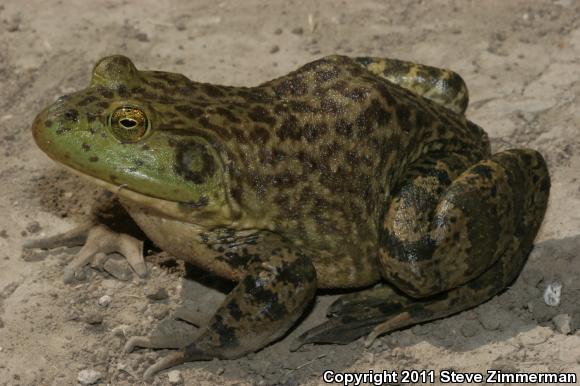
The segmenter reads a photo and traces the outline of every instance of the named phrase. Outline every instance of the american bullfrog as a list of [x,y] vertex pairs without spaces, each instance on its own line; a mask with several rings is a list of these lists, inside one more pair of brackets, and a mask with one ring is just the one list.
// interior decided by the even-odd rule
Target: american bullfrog
[[[452,71],[391,59],[363,57],[328,56],[305,65],[292,73],[254,87],[233,87],[194,82],[176,73],[137,70],[129,58],[118,55],[104,58],[95,65],[88,88],[60,98],[38,115],[32,126],[35,142],[50,157],[116,194],[137,224],[158,247],[179,258],[237,283],[199,336],[146,370],[145,377],[182,362],[237,357],[258,350],[283,336],[305,311],[319,288],[356,288],[330,306],[328,321],[298,337],[298,344],[317,342],[345,343],[368,334],[368,342],[386,332],[453,314],[484,302],[513,282],[524,264],[545,213],[551,181],[542,155],[531,149],[514,149],[492,154],[487,134],[463,115],[468,105],[468,91],[461,77]],[[141,276],[147,272],[138,240],[113,234],[101,225],[88,232],[87,228],[31,246],[46,246],[84,233],[87,243],[65,274],[66,281],[74,280],[79,270],[102,252],[121,251]],[[126,347],[162,345],[144,338],[134,338]]]

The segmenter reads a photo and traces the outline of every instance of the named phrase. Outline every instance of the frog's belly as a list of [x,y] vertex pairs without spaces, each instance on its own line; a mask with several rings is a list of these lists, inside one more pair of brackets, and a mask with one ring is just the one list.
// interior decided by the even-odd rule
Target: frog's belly
[[202,241],[201,234],[206,230],[198,225],[184,222],[160,216],[148,209],[137,204],[122,199],[121,203],[126,209],[137,224],[153,243],[166,252],[178,258],[224,278],[238,281],[241,277],[243,272],[222,261],[215,258],[219,253],[213,250]]

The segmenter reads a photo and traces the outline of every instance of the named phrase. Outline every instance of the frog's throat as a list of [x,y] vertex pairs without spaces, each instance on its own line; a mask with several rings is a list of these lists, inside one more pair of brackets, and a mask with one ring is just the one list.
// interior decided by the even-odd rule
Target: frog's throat
[[124,185],[117,185],[87,174],[81,172],[67,165],[62,165],[73,173],[91,181],[97,185],[110,191],[123,200],[127,200],[131,202],[155,212],[158,216],[209,227],[224,226],[232,225],[232,214],[228,205],[218,206],[209,204],[206,206],[198,208],[191,208],[186,204],[167,200],[146,195],[137,192],[130,189]]

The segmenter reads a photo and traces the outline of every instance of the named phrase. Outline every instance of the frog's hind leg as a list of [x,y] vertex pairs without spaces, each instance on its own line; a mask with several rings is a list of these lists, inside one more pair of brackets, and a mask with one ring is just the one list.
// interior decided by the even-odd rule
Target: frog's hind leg
[[299,337],[297,345],[314,342],[344,343],[370,332],[368,342],[383,333],[419,323],[447,316],[475,306],[491,298],[515,280],[521,269],[529,252],[546,210],[550,184],[545,162],[539,153],[532,150],[511,150],[496,154],[487,160],[481,161],[463,172],[458,172],[464,160],[459,156],[440,160],[449,169],[439,168],[430,172],[426,169],[435,160],[427,161],[410,171],[406,181],[391,202],[384,220],[385,232],[379,252],[384,277],[401,292],[388,287],[380,287],[339,299],[330,309],[332,319]]
[[511,259],[517,250],[522,249],[529,251],[545,213],[549,193],[550,181],[545,161],[537,151],[526,149],[517,149],[498,153],[471,166],[457,177],[447,181],[444,169],[435,174],[439,179],[421,177],[411,178],[391,200],[384,217],[384,229],[379,242],[379,258],[384,278],[410,297],[423,298],[452,289],[471,280],[480,275],[502,256]]
[[293,351],[305,344],[312,343],[325,343],[346,344],[371,333],[376,326],[396,316],[405,310],[409,310],[412,306],[413,300],[397,291],[393,288],[385,285],[341,296],[329,308],[327,312],[330,320],[305,332],[294,341],[291,348]]
[[327,343],[346,344],[366,335],[365,345],[369,347],[378,336],[392,331],[452,315],[476,306],[493,297],[514,281],[523,266],[528,251],[521,249],[515,252],[511,259],[506,254],[482,275],[459,287],[424,299],[414,299],[404,295],[388,286],[374,288],[341,297],[329,307],[329,320],[299,336],[293,344],[292,349],[295,350],[305,344],[314,343]]
[[[244,267],[244,273],[235,287],[226,297],[202,332],[191,343],[180,350],[167,356],[149,368],[144,375],[145,379],[166,368],[190,361],[208,360],[213,358],[232,359],[258,350],[283,336],[309,305],[314,297],[317,285],[315,268],[310,257],[276,235],[267,232],[250,244],[232,245],[223,252],[239,261],[247,261]],[[156,347],[158,342],[151,342],[145,337],[139,337],[128,341],[125,351],[131,351],[135,346]]]
[[468,90],[464,81],[458,74],[452,71],[448,70],[410,62],[393,59],[384,58],[358,57],[355,61],[373,73],[387,80],[443,106],[459,114],[463,114],[468,106]]

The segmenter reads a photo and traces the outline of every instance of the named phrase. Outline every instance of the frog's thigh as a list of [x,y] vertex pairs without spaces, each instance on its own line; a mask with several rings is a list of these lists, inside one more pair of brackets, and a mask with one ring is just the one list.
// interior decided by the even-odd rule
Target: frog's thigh
[[448,70],[410,62],[393,59],[383,58],[361,57],[355,59],[355,61],[375,74],[392,82],[419,95],[429,99],[457,113],[463,114],[468,106],[468,91],[465,83],[461,77],[455,72]]
[[511,150],[496,154],[487,160],[481,161],[464,172],[447,187],[438,201],[423,198],[424,193],[421,185],[411,185],[392,200],[384,221],[384,228],[379,253],[383,276],[393,284],[410,296],[420,298],[446,291],[467,282],[480,275],[503,255],[509,260],[525,241],[531,245],[544,215],[549,191],[549,178],[545,162],[540,154],[532,150]]

